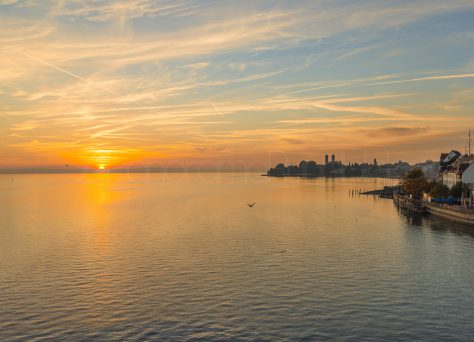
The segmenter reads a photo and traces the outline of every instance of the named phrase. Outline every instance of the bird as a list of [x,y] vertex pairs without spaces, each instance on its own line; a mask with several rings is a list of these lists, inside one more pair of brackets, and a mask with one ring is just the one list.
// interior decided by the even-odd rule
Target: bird
[[251,203],[246,204],[251,208],[255,205],[255,201],[254,203],[249,204]]

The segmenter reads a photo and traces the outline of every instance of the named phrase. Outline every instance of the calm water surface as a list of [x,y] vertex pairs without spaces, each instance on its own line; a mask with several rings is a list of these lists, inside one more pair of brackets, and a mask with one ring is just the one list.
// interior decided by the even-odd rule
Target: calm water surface
[[[13,175],[0,175],[0,340],[222,340],[454,340],[472,340],[474,335],[474,229],[433,218],[410,218],[398,212],[392,201],[364,196],[351,196],[351,189],[374,189],[388,180],[366,179],[277,179],[244,174],[90,174],[86,175]],[[246,203],[256,201],[255,208],[248,208]]]

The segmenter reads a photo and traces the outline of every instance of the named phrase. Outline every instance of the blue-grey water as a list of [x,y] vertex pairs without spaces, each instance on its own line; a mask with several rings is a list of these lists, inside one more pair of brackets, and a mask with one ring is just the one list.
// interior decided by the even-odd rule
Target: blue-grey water
[[[166,174],[0,175],[0,341],[26,340],[100,341],[121,340],[265,340],[272,341],[377,340],[467,341],[474,339],[474,229],[430,217],[410,217],[400,213],[391,201],[369,196],[351,196],[354,189],[373,189],[390,181],[373,179],[310,179],[261,177],[254,174]],[[246,206],[250,202],[257,202],[253,209]]]

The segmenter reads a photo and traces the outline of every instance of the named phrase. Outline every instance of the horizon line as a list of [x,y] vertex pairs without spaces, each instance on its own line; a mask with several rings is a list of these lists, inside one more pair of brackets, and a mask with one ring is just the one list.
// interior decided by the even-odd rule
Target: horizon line
[[[201,168],[197,167],[161,167],[157,166],[151,167],[137,167],[133,168],[117,167],[112,167],[105,169],[97,169],[92,167],[86,168],[68,168],[64,169],[56,168],[27,167],[11,168],[0,168],[0,174],[93,174],[116,173],[200,173],[230,173],[234,172],[238,173],[255,172],[261,172],[265,173],[269,168],[273,168],[283,162],[277,162],[275,165],[267,166],[266,169],[253,167],[246,168],[238,167],[234,168],[230,167],[205,167]],[[427,158],[426,160],[413,163],[406,161],[400,160],[393,162],[387,162],[378,164],[378,166],[389,165],[389,164],[406,163],[411,166],[418,164],[429,162],[437,162]],[[347,162],[347,164],[342,163],[342,165],[347,166],[355,164],[362,165],[366,164],[371,165],[375,164],[368,162]],[[285,166],[298,165],[299,163],[294,164],[290,163],[287,164],[283,163]],[[325,163],[315,163],[324,167]],[[304,161],[309,162],[314,160],[301,160],[300,162]]]

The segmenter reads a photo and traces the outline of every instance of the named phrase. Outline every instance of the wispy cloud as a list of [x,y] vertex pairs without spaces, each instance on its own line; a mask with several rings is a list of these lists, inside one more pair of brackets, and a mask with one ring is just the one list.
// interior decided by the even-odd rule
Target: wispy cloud
[[369,85],[382,85],[393,84],[406,83],[424,81],[446,80],[455,79],[474,78],[474,73],[466,73],[464,74],[440,75],[434,75],[430,76],[422,77],[408,79],[394,80],[392,81],[376,82]]
[[[444,131],[459,132],[472,122],[472,43],[472,29],[458,23],[457,13],[474,11],[473,1],[432,1],[429,6],[421,2],[382,2],[369,0],[349,3],[329,1],[310,2],[249,3],[244,6],[231,2],[130,0],[126,1],[0,1],[0,155],[0,167],[18,164],[38,164],[72,158],[86,165],[94,165],[101,159],[118,166],[128,160],[156,162],[163,159],[239,157],[246,161],[264,157],[269,148],[301,156],[315,153],[326,144],[342,149],[371,148],[380,150],[384,144],[392,149],[417,139],[433,139]],[[433,28],[430,32],[417,30],[422,25]],[[388,51],[403,51],[395,55]]]

